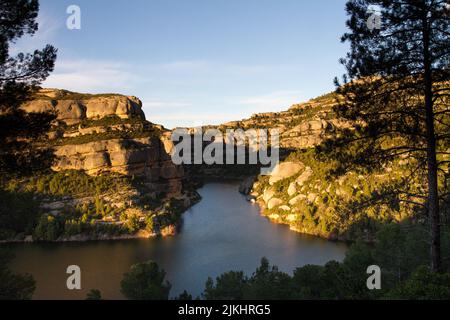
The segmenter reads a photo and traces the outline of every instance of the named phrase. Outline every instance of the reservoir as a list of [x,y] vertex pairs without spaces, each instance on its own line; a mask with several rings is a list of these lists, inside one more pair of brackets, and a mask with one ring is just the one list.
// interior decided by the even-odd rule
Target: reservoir
[[[245,197],[238,192],[238,183],[233,182],[207,183],[199,192],[203,199],[183,215],[184,222],[179,234],[173,237],[150,239],[73,243],[39,244],[34,243],[10,245],[15,256],[10,268],[15,272],[32,274],[38,284],[33,299],[84,299],[89,289],[99,289],[104,299],[122,299],[120,284],[124,273],[128,271],[133,264],[150,260],[156,261],[167,273],[166,278],[172,285],[171,296],[176,296],[185,289],[195,297],[200,295],[204,288],[208,276],[214,277],[229,270],[243,271],[249,275],[259,266],[262,257],[266,257],[281,270],[290,273],[297,267],[307,264],[317,264],[322,265],[331,260],[341,261],[344,257],[347,248],[346,244],[332,242],[314,237],[302,235],[289,230],[287,226],[275,224],[260,215],[259,207],[246,201]],[[81,269],[81,280],[82,290],[69,291],[66,287],[66,268],[70,265],[78,265]]]

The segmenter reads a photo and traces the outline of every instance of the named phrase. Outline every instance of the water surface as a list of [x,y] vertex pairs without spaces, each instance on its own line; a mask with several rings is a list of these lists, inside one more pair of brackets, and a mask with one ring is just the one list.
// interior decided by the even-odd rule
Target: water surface
[[[88,291],[93,288],[100,290],[105,299],[121,299],[120,284],[124,272],[127,272],[132,264],[149,260],[154,260],[167,271],[167,279],[172,283],[171,296],[177,295],[185,289],[195,296],[201,294],[208,276],[214,277],[228,270],[242,270],[248,274],[255,270],[263,256],[267,257],[272,264],[278,265],[281,270],[291,273],[296,267],[308,264],[324,264],[330,260],[343,260],[347,245],[291,232],[288,227],[271,223],[260,215],[258,207],[246,201],[244,196],[238,193],[238,183],[209,183],[199,190],[203,200],[184,213],[184,222],[181,232],[176,236],[167,238],[98,242],[50,244],[21,244],[12,246],[16,257],[11,266],[14,271],[31,273],[37,281],[37,288],[34,299],[84,299]],[[82,272],[82,291],[69,291],[66,287],[67,274],[65,272],[68,265],[79,265]]]

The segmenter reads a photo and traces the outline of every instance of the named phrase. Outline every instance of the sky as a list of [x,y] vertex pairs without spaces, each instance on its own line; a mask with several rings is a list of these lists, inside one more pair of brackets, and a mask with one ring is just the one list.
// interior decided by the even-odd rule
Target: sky
[[[164,125],[168,128],[222,123],[248,117],[255,113],[286,110],[293,104],[305,101],[334,90],[333,79],[345,72],[338,60],[347,52],[347,45],[340,42],[340,37],[346,30],[345,0],[87,0],[40,0],[39,31],[32,37],[22,37],[12,48],[11,53],[29,52],[42,47],[48,43],[59,49],[54,73],[43,83],[44,87],[58,88],[85,93],[117,93],[140,97],[147,120]],[[71,5],[78,5],[81,11],[81,30],[70,30],[65,23],[70,16],[66,9]]]

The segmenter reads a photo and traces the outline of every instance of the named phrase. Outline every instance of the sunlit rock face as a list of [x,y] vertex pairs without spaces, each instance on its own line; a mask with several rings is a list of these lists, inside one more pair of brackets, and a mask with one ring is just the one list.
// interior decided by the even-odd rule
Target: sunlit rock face
[[21,108],[27,112],[55,112],[57,115],[57,119],[68,125],[78,124],[85,119],[96,120],[112,116],[116,116],[122,119],[126,119],[136,117],[145,120],[145,116],[142,110],[142,102],[137,98],[132,96],[112,95],[95,95],[81,94],[55,89],[45,89],[39,91],[35,99],[24,104]]
[[53,171],[79,170],[94,176],[106,173],[117,173],[129,176],[139,176],[145,179],[155,190],[159,188],[170,194],[176,195],[182,193],[182,181],[185,177],[183,166],[174,165],[169,154],[173,148],[173,144],[170,138],[171,132],[158,125],[146,121],[141,102],[137,97],[114,94],[91,95],[77,93],[56,89],[42,89],[36,95],[35,99],[23,104],[22,109],[27,112],[54,112],[57,117],[48,136],[48,142],[54,150],[55,159],[52,167]]

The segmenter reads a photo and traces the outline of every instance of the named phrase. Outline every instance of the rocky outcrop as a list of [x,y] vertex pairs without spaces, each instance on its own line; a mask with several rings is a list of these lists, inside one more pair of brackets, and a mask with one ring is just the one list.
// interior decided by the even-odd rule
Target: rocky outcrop
[[284,162],[277,165],[271,173],[269,181],[270,185],[272,185],[277,182],[281,180],[283,180],[297,174],[299,171],[303,169],[303,165],[299,163],[288,162]]
[[167,182],[167,186],[172,194],[179,194],[181,191],[181,181],[184,177],[184,172],[183,167],[174,165],[166,151],[163,144],[159,139],[147,137],[146,138],[128,139],[117,139],[96,141],[84,144],[55,146],[55,151],[56,159],[52,169],[56,171],[73,170],[81,170],[91,175],[98,175],[103,173],[112,172],[127,175],[144,176],[149,183]]
[[36,99],[21,106],[26,112],[55,112],[58,116],[49,135],[49,142],[53,145],[55,160],[52,169],[56,171],[75,170],[81,170],[90,175],[100,175],[104,173],[117,173],[130,176],[140,176],[145,178],[148,184],[153,184],[155,189],[161,188],[173,195],[180,195],[182,191],[182,181],[184,177],[184,170],[182,166],[174,165],[170,158],[170,153],[173,147],[169,131],[147,122],[141,108],[142,104],[138,98],[129,96],[115,95],[93,95],[81,94],[55,89],[43,89],[37,95]]
[[283,204],[283,200],[282,200],[278,198],[272,198],[268,201],[267,206],[267,207],[269,210],[277,207]]
[[96,95],[78,94],[62,90],[52,89],[47,89],[39,92],[36,99],[26,103],[21,108],[27,112],[53,112],[57,114],[57,119],[69,125],[80,123],[84,119],[96,120],[112,116],[116,116],[122,119],[137,117],[145,121],[145,116],[141,108],[143,103],[137,98],[132,96],[112,95]]
[[[44,89],[37,93],[36,98],[20,107],[27,112],[52,112],[57,115],[46,140],[39,142],[41,148],[50,148],[54,152],[53,172],[48,173],[50,182],[45,182],[47,177],[34,177],[41,182],[38,196],[43,214],[54,216],[65,216],[66,210],[78,210],[80,217],[67,223],[81,224],[91,222],[85,229],[114,230],[113,234],[96,231],[91,234],[77,233],[73,234],[73,228],[67,231],[64,223],[64,233],[56,241],[76,241],[148,237],[158,235],[166,236],[175,234],[183,211],[200,199],[187,180],[184,167],[173,163],[170,155],[174,147],[171,138],[171,132],[160,126],[147,121],[141,108],[142,104],[138,98],[113,94],[109,95],[89,95],[54,89]],[[86,193],[86,190],[96,190],[95,181],[110,184],[113,189]],[[64,183],[71,185],[69,194],[64,191]],[[83,181],[78,189],[75,181]],[[116,236],[115,232],[119,232],[121,236]]]
[[241,128],[245,130],[255,128],[277,129],[280,135],[280,147],[283,149],[302,149],[311,148],[321,143],[324,139],[328,137],[338,128],[351,128],[353,124],[346,121],[338,120],[334,114],[333,108],[336,104],[336,95],[332,93],[303,103],[294,105],[286,111],[267,113],[254,114],[250,118],[226,123],[218,127],[223,129],[228,128]]

